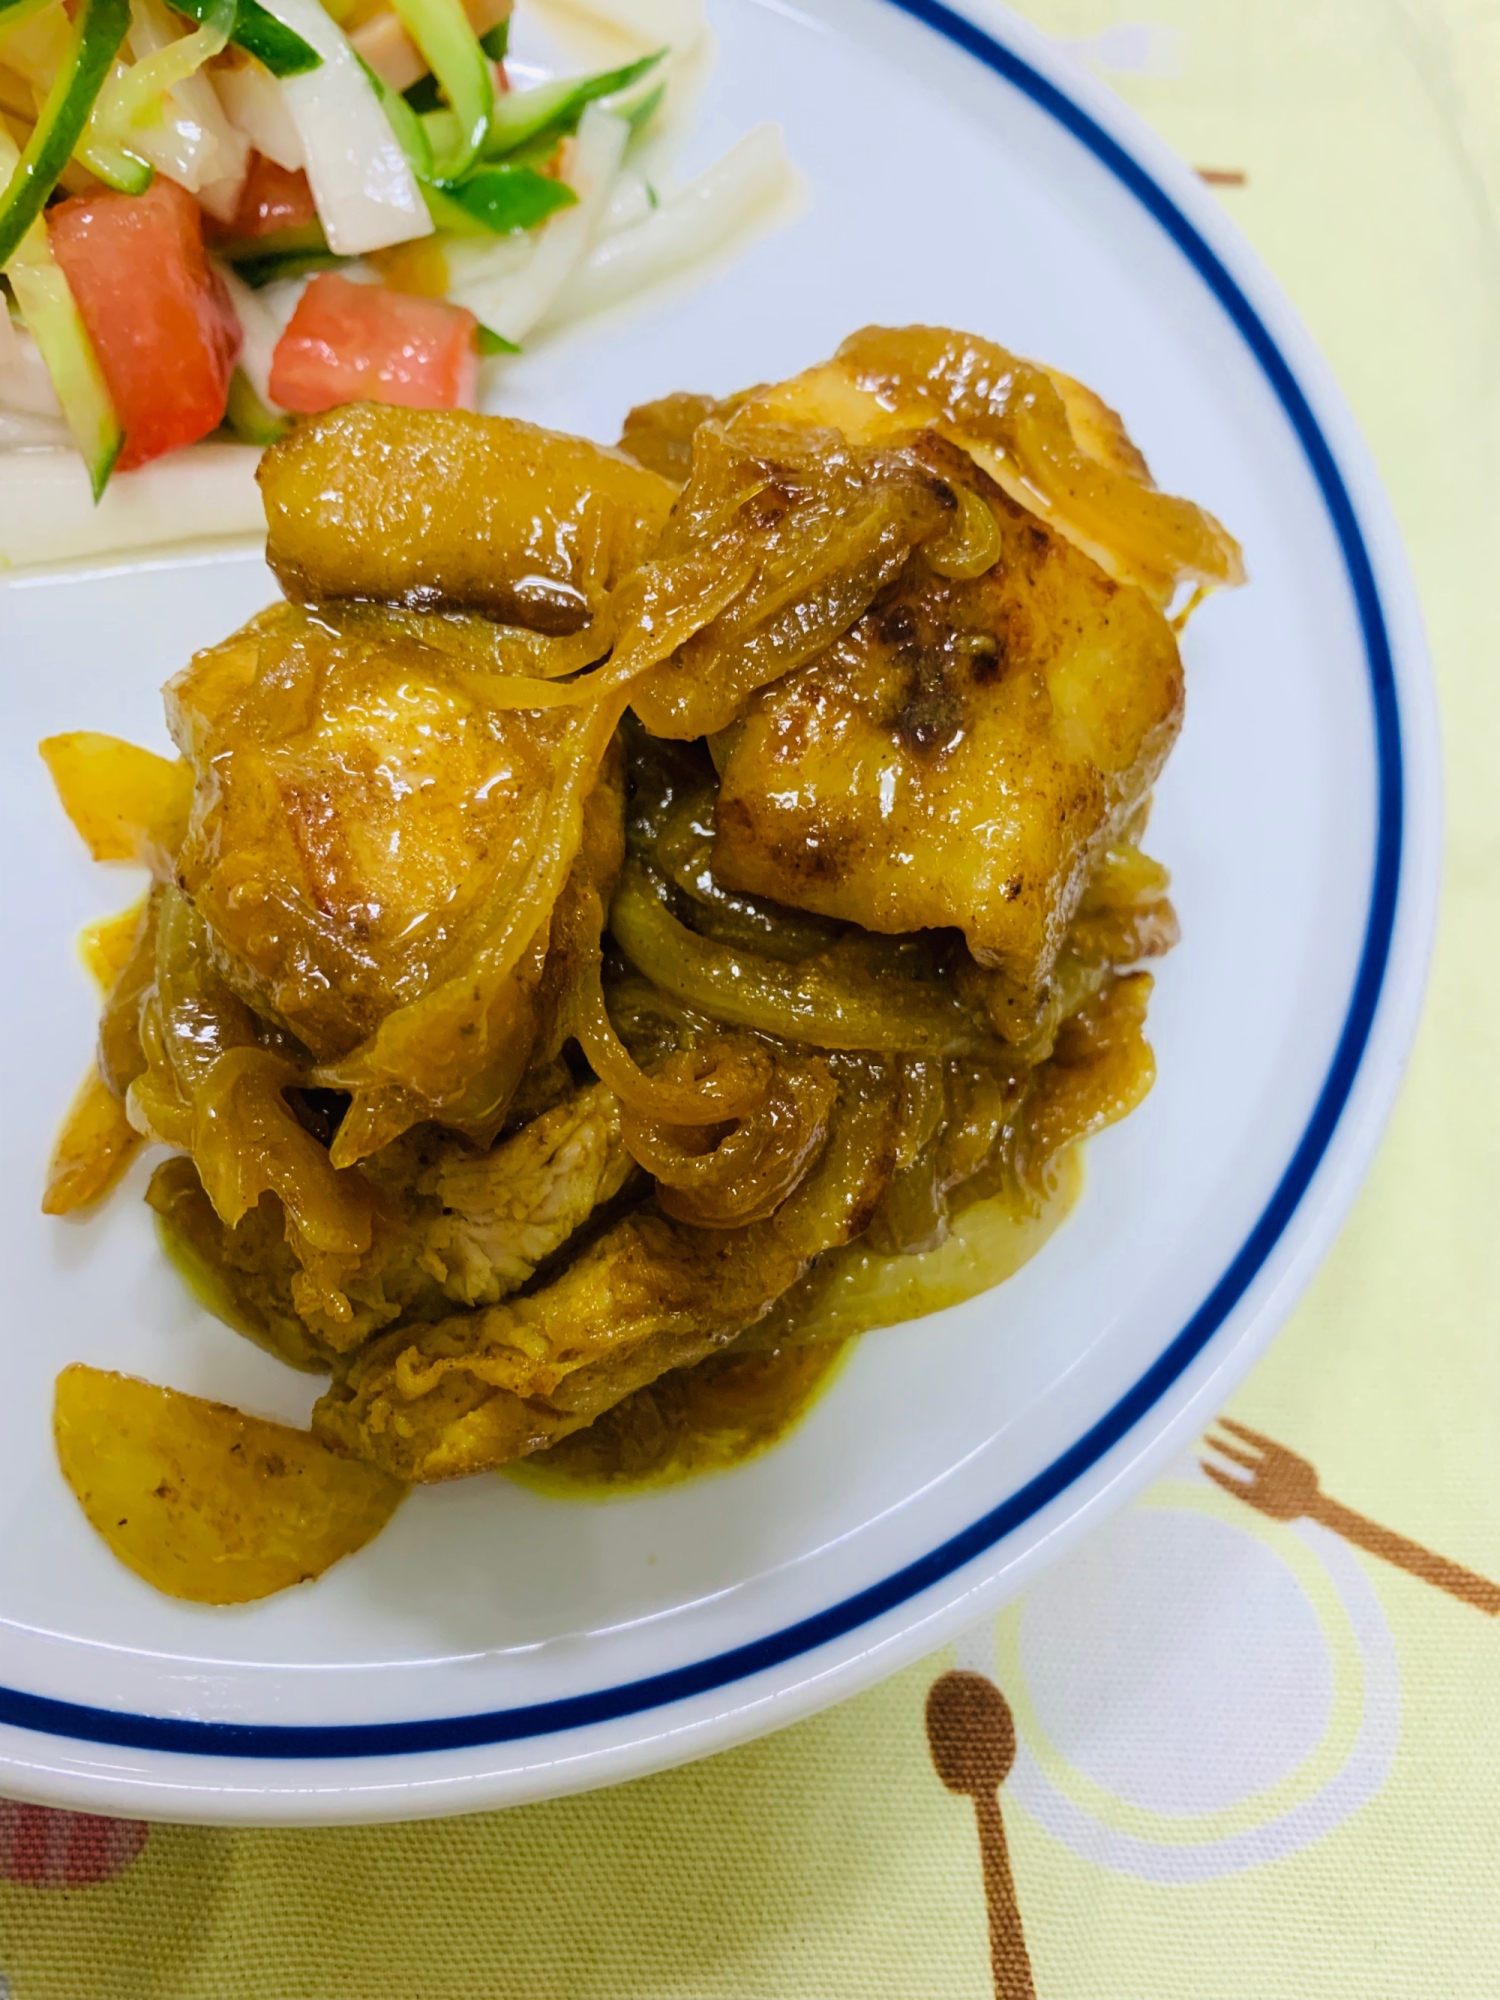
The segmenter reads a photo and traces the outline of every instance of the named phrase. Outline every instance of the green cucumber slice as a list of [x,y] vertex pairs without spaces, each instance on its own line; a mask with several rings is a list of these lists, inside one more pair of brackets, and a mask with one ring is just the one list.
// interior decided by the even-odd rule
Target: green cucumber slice
[[417,181],[424,185],[432,181],[434,174],[433,147],[423,121],[406,96],[393,90],[356,52],[356,58],[377,98]]
[[[626,107],[621,107],[619,113],[629,126],[632,142],[638,140],[658,110],[666,94],[666,84],[659,84]],[[653,196],[653,207],[657,204]]]
[[576,204],[578,197],[573,188],[530,167],[502,164],[469,174],[462,182],[445,184],[440,192],[489,233],[508,234],[532,229],[558,210]]
[[0,266],[6,265],[37,218],[85,129],[95,98],[109,74],[130,22],[129,0],[83,0],[73,25],[70,52],[39,111],[36,125],[0,199]]
[[213,253],[237,267],[243,263],[309,255],[331,255],[322,225],[315,219],[254,237],[222,239],[215,244]]
[[435,163],[436,178],[443,182],[456,178],[473,162],[485,140],[495,106],[492,70],[459,0],[394,0],[396,13],[436,79],[457,124],[457,143],[437,156]]
[[261,399],[242,370],[236,369],[231,376],[224,421],[240,441],[256,445],[267,446],[277,441],[291,429],[291,419],[269,408]]
[[[86,465],[95,502],[102,496],[125,438],[89,336],[62,271],[47,252],[46,261],[24,261],[24,250],[5,269],[28,328],[44,358],[70,431]],[[45,223],[38,223],[33,231],[45,231]]]
[[337,269],[352,261],[323,248],[312,247],[251,255],[234,260],[233,268],[242,281],[253,290],[259,290],[272,283],[325,270]]
[[502,158],[544,134],[557,139],[574,131],[588,103],[618,94],[640,80],[668,53],[664,48],[622,68],[585,77],[560,79],[525,90],[503,94],[495,104],[483,150],[486,159]]
[[[90,338],[63,271],[52,254],[44,219],[35,220],[2,271],[45,363],[71,433],[85,461],[95,502],[101,497],[123,443],[123,432]],[[13,177],[21,158],[6,128],[0,120],[0,179]]]
[[154,181],[155,171],[150,164],[119,148],[102,141],[91,141],[86,134],[74,150],[74,157],[107,186],[120,192],[136,195],[146,192]]
[[[274,17],[255,0],[239,0],[235,24],[230,41],[255,56],[277,77],[287,77],[305,73],[321,66],[322,59],[309,43]],[[213,8],[214,0],[178,0],[171,0],[175,9],[201,24]]]

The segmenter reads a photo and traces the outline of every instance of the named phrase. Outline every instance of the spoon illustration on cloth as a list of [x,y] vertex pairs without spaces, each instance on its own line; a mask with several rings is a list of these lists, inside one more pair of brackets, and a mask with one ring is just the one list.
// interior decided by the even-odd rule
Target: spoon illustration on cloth
[[988,1913],[991,1955],[996,2000],[1035,2000],[1035,1990],[1010,1865],[998,1793],[1016,1758],[1016,1733],[1010,1709],[1000,1689],[984,1675],[965,1671],[948,1671],[933,1684],[926,1702],[926,1726],[932,1761],[943,1784],[951,1791],[971,1797],[975,1808]]

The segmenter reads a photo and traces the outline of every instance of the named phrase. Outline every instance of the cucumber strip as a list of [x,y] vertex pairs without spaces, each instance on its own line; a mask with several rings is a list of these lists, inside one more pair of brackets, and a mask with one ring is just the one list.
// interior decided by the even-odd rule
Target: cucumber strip
[[299,251],[277,252],[242,258],[234,263],[233,268],[243,283],[253,290],[258,291],[273,283],[322,271],[340,268],[352,260],[325,249],[309,249]]
[[420,115],[445,110],[446,104],[435,77],[428,73],[401,93],[403,100],[413,112]]
[[487,160],[503,157],[545,133],[559,138],[575,131],[584,110],[591,102],[615,95],[644,77],[668,53],[664,48],[622,68],[585,77],[560,79],[523,91],[504,93],[495,104],[483,150]]
[[[84,460],[96,504],[102,494],[123,443],[123,433],[91,341],[61,267],[52,256],[44,219],[36,220],[4,267],[4,274],[44,362],[69,429]],[[0,175],[13,175],[19,162],[19,152],[0,121]]]
[[415,112],[422,130],[429,155],[433,160],[444,159],[456,153],[462,146],[462,129],[455,114],[444,105],[427,112]]
[[155,170],[150,164],[101,138],[94,137],[86,130],[72,156],[113,190],[130,194],[141,194],[150,188],[155,176]]
[[507,339],[480,321],[476,328],[476,343],[479,354],[484,357],[500,354],[519,354],[522,350],[518,344]]
[[222,239],[215,244],[214,255],[236,266],[245,262],[311,254],[320,255],[331,254],[322,225],[316,219],[254,237]]
[[495,106],[492,70],[459,0],[394,0],[396,13],[434,75],[457,122],[457,144],[437,156],[435,163],[436,178],[445,182],[456,178],[473,162],[485,140]]
[[[45,222],[37,222],[7,269],[7,276],[56,389],[67,425],[86,465],[95,502],[102,496],[125,438],[89,336],[61,268],[55,263],[45,242]],[[32,248],[39,238],[39,249],[33,258]]]
[[164,97],[173,87],[197,73],[203,64],[226,48],[236,22],[238,0],[210,0],[196,31],[168,44],[113,79],[101,95],[95,112],[102,126],[113,127],[121,138],[133,127],[141,126],[158,114]]
[[96,96],[109,74],[130,22],[129,0],[83,0],[73,27],[70,52],[40,109],[36,125],[0,199],[0,266],[6,265],[39,215],[85,128]]
[[[638,140],[659,108],[666,94],[666,85],[661,83],[627,106],[619,107],[618,113],[630,127],[632,141]],[[653,195],[653,207],[657,204]]]
[[356,52],[356,57],[380,103],[383,111],[417,181],[425,185],[434,179],[434,161],[432,145],[422,120],[404,95],[393,90]]
[[508,234],[532,229],[559,209],[575,205],[578,197],[571,187],[532,168],[501,164],[469,174],[462,182],[445,185],[440,192],[492,234]]
[[434,227],[450,235],[471,239],[478,238],[489,239],[492,234],[485,222],[471,214],[444,189],[434,184],[425,184],[421,191]]
[[291,419],[272,410],[260,399],[244,370],[236,368],[231,377],[224,420],[240,441],[249,444],[267,446],[277,441],[291,429]]
[[[302,36],[285,26],[255,0],[238,0],[236,21],[229,40],[257,58],[277,77],[295,76],[319,68],[323,58]],[[183,0],[180,6],[172,0],[178,11],[202,24],[212,10],[216,0]]]

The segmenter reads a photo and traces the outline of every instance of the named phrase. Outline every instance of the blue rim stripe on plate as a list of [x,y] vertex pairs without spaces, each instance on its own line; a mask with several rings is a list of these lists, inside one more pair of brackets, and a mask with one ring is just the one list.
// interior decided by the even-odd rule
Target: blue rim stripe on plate
[[1273,1196],[1231,1265],[1170,1346],[1101,1420],[1041,1474],[970,1527],[878,1584],[785,1629],[701,1662],[595,1693],[485,1713],[413,1722],[292,1726],[244,1725],[140,1716],[0,1688],[0,1722],[54,1735],[147,1750],[266,1759],[316,1759],[398,1755],[497,1744],[606,1722],[699,1695],[779,1665],[842,1636],[922,1593],[987,1551],[1060,1495],[1125,1437],[1198,1356],[1248,1289],[1292,1219],[1334,1135],[1363,1059],[1388,964],[1401,866],[1403,783],[1399,713],[1390,648],[1372,566],[1337,464],[1301,389],[1267,329],[1213,250],[1150,175],[1084,111],[1025,61],[938,0],[888,0],[984,64],[1062,125],[1120,181],[1171,237],[1228,314],[1271,385],[1307,457],[1341,548],[1359,618],[1370,677],[1378,765],[1377,826],[1371,899],[1360,963],[1339,1044],[1311,1118]]

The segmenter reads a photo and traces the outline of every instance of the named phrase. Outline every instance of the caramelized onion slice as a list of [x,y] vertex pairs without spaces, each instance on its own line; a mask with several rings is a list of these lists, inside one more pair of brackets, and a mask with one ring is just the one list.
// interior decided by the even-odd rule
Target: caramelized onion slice
[[1215,518],[1194,503],[1159,492],[1113,413],[1067,378],[1020,358],[994,343],[946,329],[868,327],[843,342],[834,361],[751,398],[731,426],[774,420],[838,425],[849,438],[869,444],[917,429],[936,428],[965,448],[1006,493],[1086,551],[1115,579],[1140,585],[1157,603],[1166,603],[1180,585],[1233,586],[1245,580],[1240,547]]
[[688,1129],[742,1118],[763,1100],[772,1078],[772,1059],[762,1044],[724,1036],[701,1044],[650,1072],[639,1068],[610,1023],[596,967],[591,980],[581,981],[570,1023],[594,1071],[640,1119]]
[[668,909],[659,885],[639,864],[627,863],[611,907],[610,926],[617,943],[631,963],[673,998],[725,1022],[823,1049],[909,1051],[937,1055],[975,1054],[992,1045],[992,1036],[943,984],[876,975],[864,976],[838,963],[835,954],[820,954],[791,965],[712,943],[681,925]]
[[[825,1061],[778,1059],[770,1086],[759,1105],[731,1128],[670,1125],[642,1117],[626,1107],[621,1127],[627,1151],[656,1179],[658,1206],[673,1219],[720,1230],[763,1220],[777,1210],[808,1172],[825,1145],[837,1088]],[[664,1071],[683,1059],[669,1058]]]

